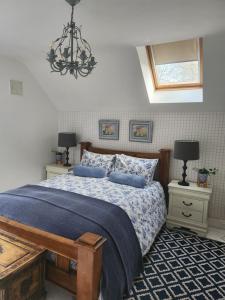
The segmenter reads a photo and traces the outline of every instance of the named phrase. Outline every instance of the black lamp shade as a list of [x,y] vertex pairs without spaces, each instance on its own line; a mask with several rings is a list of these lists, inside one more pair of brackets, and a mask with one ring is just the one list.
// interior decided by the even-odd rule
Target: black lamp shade
[[73,147],[77,145],[76,135],[75,133],[63,132],[64,133],[59,133],[58,136],[58,146],[61,147],[67,147],[65,148]]
[[198,160],[199,158],[199,143],[198,141],[190,140],[177,140],[175,141],[174,150],[174,157],[175,159],[179,159],[184,161],[193,160]]

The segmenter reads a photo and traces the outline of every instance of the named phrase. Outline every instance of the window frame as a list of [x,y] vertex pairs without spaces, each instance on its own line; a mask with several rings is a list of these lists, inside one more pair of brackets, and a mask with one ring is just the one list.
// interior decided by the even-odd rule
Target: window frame
[[171,84],[159,84],[157,78],[153,56],[151,47],[150,45],[146,46],[146,50],[149,63],[152,75],[153,83],[155,90],[173,90],[188,89],[199,88],[203,88],[203,38],[198,38],[199,46],[199,50],[200,76],[200,82],[198,83],[191,83]]

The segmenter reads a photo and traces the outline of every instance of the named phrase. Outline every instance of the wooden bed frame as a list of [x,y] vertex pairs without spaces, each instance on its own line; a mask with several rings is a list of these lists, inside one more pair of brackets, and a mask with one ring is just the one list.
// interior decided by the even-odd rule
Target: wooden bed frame
[[[46,275],[47,279],[53,282],[75,294],[76,294],[77,300],[97,300],[99,296],[102,264],[102,251],[105,240],[105,238],[92,233],[86,233],[76,240],[72,240],[46,232],[42,230],[13,221],[4,217],[0,217],[0,228],[36,244],[56,254],[56,259],[55,264],[47,263],[46,266]],[[81,157],[84,150],[86,150],[103,154],[124,154],[141,158],[147,158],[151,159],[155,158],[159,158],[159,166],[157,172],[157,178],[164,188],[167,196],[167,186],[169,182],[170,149],[162,149],[158,152],[152,153],[133,152],[100,148],[93,147],[90,142],[81,142]],[[76,272],[71,272],[70,267],[70,260],[75,260],[77,264]]]

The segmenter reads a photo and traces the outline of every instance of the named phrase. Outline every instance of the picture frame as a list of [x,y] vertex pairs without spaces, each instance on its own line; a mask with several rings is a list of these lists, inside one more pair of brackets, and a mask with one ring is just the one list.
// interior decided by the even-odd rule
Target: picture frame
[[146,121],[130,120],[129,125],[129,141],[135,142],[152,143],[153,133],[153,122],[151,121]]
[[99,139],[114,140],[119,140],[119,127],[120,121],[118,120],[99,120]]

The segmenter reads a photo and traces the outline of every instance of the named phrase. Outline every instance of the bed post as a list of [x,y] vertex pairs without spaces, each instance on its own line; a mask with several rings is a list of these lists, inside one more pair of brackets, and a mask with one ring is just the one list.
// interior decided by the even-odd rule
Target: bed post
[[77,290],[76,292],[77,300],[98,300],[100,291],[100,285],[102,266],[102,250],[105,240],[103,237],[96,235],[92,233],[86,233],[80,237],[77,241],[79,245],[78,248],[77,271]]
[[167,202],[168,202],[168,192],[169,176],[170,158],[170,156],[171,150],[167,149],[161,149],[159,150],[160,154],[160,169],[159,171],[160,181],[163,186]]

